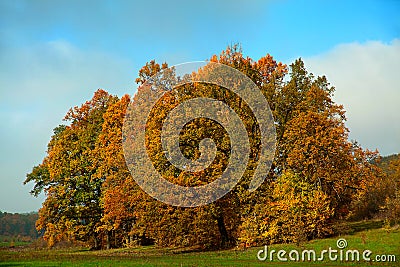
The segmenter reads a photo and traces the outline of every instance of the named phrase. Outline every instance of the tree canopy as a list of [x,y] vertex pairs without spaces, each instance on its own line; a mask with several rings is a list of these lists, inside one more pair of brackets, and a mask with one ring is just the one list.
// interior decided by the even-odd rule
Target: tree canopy
[[[153,243],[159,246],[198,246],[209,249],[237,245],[249,246],[264,243],[291,242],[325,236],[333,233],[332,224],[337,220],[363,213],[361,205],[375,184],[382,185],[385,175],[374,163],[379,157],[377,153],[364,150],[356,143],[349,141],[344,108],[332,100],[335,88],[328,83],[326,76],[316,77],[307,71],[302,60],[298,59],[289,66],[277,61],[269,54],[257,60],[244,56],[239,46],[235,45],[210,58],[210,62],[221,63],[238,70],[251,79],[269,103],[276,132],[276,149],[270,172],[264,174],[267,178],[255,192],[247,190],[260,158],[261,136],[257,118],[247,103],[237,94],[226,88],[199,82],[183,84],[164,93],[152,110],[145,124],[140,123],[145,115],[139,111],[154,105],[154,100],[149,96],[153,86],[148,82],[157,72],[171,70],[167,63],[159,64],[153,60],[146,64],[140,71],[136,81],[139,85],[137,93],[132,97],[126,95],[120,98],[100,89],[96,91],[92,99],[80,106],[70,109],[64,119],[68,123],[55,128],[44,160],[28,174],[25,183],[34,182],[32,194],[46,193],[46,199],[40,211],[36,226],[45,232],[44,236],[50,246],[62,239],[83,240],[95,248],[108,248]],[[250,144],[249,159],[241,180],[228,194],[208,205],[189,208],[168,205],[154,199],[143,191],[131,175],[128,166],[137,162],[127,162],[124,157],[122,132],[127,108],[133,105],[138,112],[129,121],[133,136],[140,129],[146,129],[145,145],[154,167],[167,181],[184,186],[197,186],[210,183],[226,169],[231,153],[231,137],[221,124],[210,119],[198,118],[186,123],[180,134],[179,147],[185,157],[194,161],[201,156],[200,143],[205,138],[212,138],[216,147],[216,156],[208,168],[197,172],[181,170],[169,163],[161,143],[162,126],[168,114],[179,104],[200,97],[213,98],[226,104],[235,112],[243,123]],[[212,75],[212,70],[205,67],[195,75]],[[148,173],[147,169],[139,165],[143,180]],[[373,205],[377,205],[378,200],[386,195],[381,191]],[[130,149],[134,150],[139,144],[132,143]]]

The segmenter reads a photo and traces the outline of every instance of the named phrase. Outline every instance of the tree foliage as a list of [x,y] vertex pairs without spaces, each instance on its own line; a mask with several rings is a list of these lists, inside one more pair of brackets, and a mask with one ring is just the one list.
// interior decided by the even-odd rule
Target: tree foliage
[[386,212],[386,218],[388,224],[398,224],[400,221],[400,155],[397,155],[394,159],[389,162],[388,171],[388,178],[389,182],[388,191],[389,193],[386,198],[384,208]]
[[[45,159],[28,174],[25,183],[35,182],[31,194],[37,195],[44,191],[47,197],[39,213],[37,228],[46,230],[44,236],[51,245],[64,238],[74,240],[84,240],[96,248],[104,247],[108,248],[153,243],[159,246],[198,246],[202,248],[230,247],[239,243],[247,246],[269,242],[298,242],[332,233],[331,222],[356,214],[375,212],[379,209],[377,203],[385,197],[383,181],[386,177],[373,162],[379,157],[376,152],[364,151],[359,145],[348,140],[348,130],[345,126],[345,110],[332,100],[334,89],[324,76],[316,77],[307,71],[301,58],[289,66],[276,61],[270,54],[256,60],[243,56],[241,48],[235,45],[210,58],[210,62],[218,62],[237,69],[249,77],[258,87],[269,103],[274,119],[277,137],[277,148],[270,172],[265,174],[268,179],[255,191],[250,193],[247,189],[258,163],[260,148],[260,130],[255,117],[247,103],[232,91],[222,87],[199,82],[184,84],[168,90],[159,100],[150,97],[152,76],[163,70],[165,78],[162,82],[166,87],[169,79],[176,79],[174,69],[169,69],[166,63],[160,64],[150,60],[140,71],[136,81],[139,85],[138,92],[131,99],[127,94],[121,98],[113,96],[102,90],[98,90],[90,101],[69,111],[64,119],[70,124],[55,128]],[[186,124],[181,132],[179,144],[183,155],[192,160],[200,157],[199,143],[203,138],[213,138],[217,148],[216,157],[209,167],[199,172],[180,170],[169,163],[161,145],[161,128],[168,114],[180,103],[198,97],[212,98],[223,102],[233,109],[243,123],[249,139],[250,147],[249,161],[242,179],[235,188],[222,198],[210,204],[194,208],[175,207],[157,201],[145,193],[137,184],[129,172],[122,148],[122,131],[126,110],[130,104],[136,109],[135,117],[128,120],[133,135],[146,128],[145,146],[155,168],[169,181],[184,186],[196,186],[210,183],[224,171],[230,158],[231,140],[226,130],[217,122],[203,118],[193,120]],[[214,74],[211,63],[193,74],[203,78]],[[143,120],[144,113],[139,111],[152,106],[157,101],[148,119]],[[374,192],[377,199],[367,201],[369,195]],[[229,75],[222,73],[222,79],[233,79]],[[142,144],[132,144],[127,149],[133,149]],[[148,170],[143,167],[140,172],[145,176]],[[397,167],[393,167],[393,173],[397,173]],[[380,189],[373,191],[378,183]]]
[[42,164],[34,168],[32,173],[28,174],[25,183],[32,180],[36,182],[33,192],[37,194],[43,190],[46,194],[46,199],[39,211],[39,218],[36,224],[37,229],[45,229],[44,239],[48,240],[50,246],[63,239],[89,241],[93,247],[99,247],[98,236],[95,230],[99,223],[103,213],[100,206],[101,186],[105,177],[95,177],[96,167],[95,162],[96,154],[94,153],[97,139],[103,123],[103,115],[107,108],[116,99],[103,90],[97,90],[92,99],[81,106],[70,109],[63,120],[71,122],[69,126],[60,126],[56,128],[48,146],[47,155]]
[[299,242],[332,234],[331,225],[328,223],[333,219],[334,212],[328,196],[321,189],[321,187],[315,187],[299,175],[290,172],[286,172],[277,178],[273,183],[273,189],[269,199],[255,204],[253,214],[244,218],[239,239],[244,246],[259,245],[264,243]]

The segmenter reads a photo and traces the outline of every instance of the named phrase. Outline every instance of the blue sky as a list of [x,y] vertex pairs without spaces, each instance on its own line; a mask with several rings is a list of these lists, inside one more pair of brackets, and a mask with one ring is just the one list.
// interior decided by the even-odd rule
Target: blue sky
[[400,19],[400,2],[394,0],[378,1],[140,1],[39,1],[0,0],[0,169],[0,210],[12,212],[23,212],[38,210],[44,197],[33,198],[28,193],[32,185],[22,186],[25,175],[43,159],[53,128],[57,126],[69,108],[90,99],[96,88],[103,88],[113,94],[134,93],[136,89],[135,80],[138,70],[149,60],[166,61],[171,65],[191,61],[204,60],[237,42],[242,45],[244,54],[256,59],[268,53],[284,63],[291,63],[295,58],[302,57],[310,71],[317,74],[325,74],[336,89],[335,100],[343,105],[347,111],[350,138],[358,140],[364,148],[377,149],[384,155],[400,152],[400,115],[398,101],[400,97]]

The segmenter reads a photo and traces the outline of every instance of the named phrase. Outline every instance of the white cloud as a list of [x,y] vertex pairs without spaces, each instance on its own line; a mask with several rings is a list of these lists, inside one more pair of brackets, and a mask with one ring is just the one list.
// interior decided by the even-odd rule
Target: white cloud
[[32,185],[22,186],[26,173],[30,172],[33,166],[39,164],[45,155],[46,147],[52,133],[52,129],[62,122],[63,117],[70,107],[76,106],[91,98],[94,92],[99,88],[103,88],[113,94],[133,93],[135,75],[132,62],[109,54],[92,51],[84,51],[64,41],[55,41],[28,47],[3,47],[0,54],[0,167],[2,171],[0,175],[0,210],[15,211],[29,211],[39,209],[42,199],[34,200],[28,193]]
[[307,69],[311,72],[318,75],[326,75],[328,79],[336,88],[334,100],[338,103],[344,105],[348,119],[347,125],[350,130],[350,138],[359,141],[362,146],[372,150],[377,149],[384,155],[400,153],[400,40],[396,39],[388,44],[375,41],[371,41],[363,44],[357,43],[341,44],[326,53],[309,58],[304,59]]

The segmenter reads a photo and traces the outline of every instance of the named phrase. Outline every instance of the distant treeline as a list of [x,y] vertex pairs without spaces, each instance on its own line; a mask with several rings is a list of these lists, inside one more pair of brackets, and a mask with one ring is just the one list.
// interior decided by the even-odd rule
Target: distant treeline
[[391,174],[393,173],[393,169],[391,165],[392,163],[400,160],[400,154],[393,154],[391,155],[385,156],[381,158],[378,164],[379,167],[386,173]]
[[35,223],[38,218],[37,212],[27,213],[22,214],[2,212],[0,210],[0,236],[7,236],[14,237],[21,236],[26,237],[37,238],[39,235],[35,227]]

